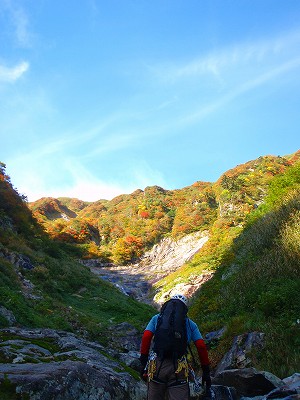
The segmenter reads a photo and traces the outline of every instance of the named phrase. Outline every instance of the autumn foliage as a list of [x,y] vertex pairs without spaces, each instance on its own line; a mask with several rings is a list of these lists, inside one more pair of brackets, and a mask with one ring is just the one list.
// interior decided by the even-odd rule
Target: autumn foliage
[[74,243],[89,245],[94,242],[98,248],[100,253],[108,254],[111,260],[117,263],[129,263],[139,258],[142,254],[165,236],[170,235],[175,238],[180,237],[189,233],[209,229],[213,224],[220,225],[224,229],[243,224],[247,215],[261,204],[267,192],[268,184],[274,176],[280,174],[297,161],[296,153],[290,157],[265,156],[238,166],[226,172],[214,183],[199,181],[182,189],[174,190],[166,190],[158,186],[147,187],[143,190],[138,189],[131,194],[120,195],[109,201],[105,200],[89,203],[74,199],[61,198],[57,199],[49,198],[42,199],[29,205],[34,215],[52,237],[58,240]]

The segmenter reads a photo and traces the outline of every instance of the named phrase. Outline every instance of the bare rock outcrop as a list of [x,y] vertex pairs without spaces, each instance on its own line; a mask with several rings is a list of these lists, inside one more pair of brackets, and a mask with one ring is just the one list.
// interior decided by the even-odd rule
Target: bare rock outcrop
[[[151,289],[153,284],[177,269],[192,258],[202,247],[206,243],[209,238],[207,232],[197,232],[186,235],[178,240],[170,238],[164,238],[149,251],[145,253],[138,263],[124,266],[120,266],[111,264],[105,264],[101,261],[96,259],[90,260],[81,260],[81,263],[89,267],[91,271],[102,279],[109,281],[125,294],[147,303],[152,303],[153,299]],[[189,297],[207,280],[211,277],[212,272],[206,272],[201,275],[192,277],[189,282],[183,283],[179,283],[173,288],[172,292],[166,292],[160,300],[155,300],[155,302],[160,303],[167,297],[176,291],[185,294]]]
[[251,366],[252,362],[250,356],[252,350],[262,348],[264,344],[264,333],[260,332],[250,332],[241,335],[235,336],[231,349],[226,353],[221,361],[218,366],[215,372],[217,374],[225,370],[239,368],[246,368]]
[[[0,330],[0,398],[11,399],[19,398],[31,400],[99,400],[145,400],[147,396],[145,383],[140,380],[136,371],[124,366],[130,357],[137,360],[137,348],[140,337],[139,333],[130,325],[124,323],[116,326],[118,350],[113,342],[114,351],[96,342],[88,341],[68,332],[49,329],[8,328]],[[295,374],[288,378],[281,380],[272,374],[252,368],[225,369],[215,375],[212,380],[213,384],[210,391],[210,398],[216,400],[235,400],[240,398],[246,400],[255,396],[255,400],[268,400],[275,399],[298,400],[300,395],[300,374]]]
[[252,397],[262,395],[266,395],[271,392],[271,391],[285,385],[280,379],[273,375],[269,373],[265,373],[264,371],[258,371],[254,368],[243,368],[241,369],[235,369],[225,370],[217,374],[213,379],[213,384],[232,387],[236,389],[238,396],[247,396]]
[[208,241],[208,236],[207,232],[197,232],[186,235],[177,240],[170,238],[164,238],[161,242],[157,244],[143,256],[139,264],[139,269],[143,271],[146,270],[149,275],[153,274],[153,279],[156,280],[161,278],[174,271],[192,258],[202,247]]
[[121,364],[107,355],[107,349],[95,342],[91,342],[80,338],[71,333],[49,329],[34,329],[8,328],[0,330],[0,359],[4,362],[0,364],[0,394],[22,395],[31,400],[67,400],[71,399],[84,400],[112,399],[121,400],[141,400],[145,398],[146,385],[126,370]]
[[0,305],[0,316],[2,316],[7,322],[9,326],[12,326],[16,324],[16,319],[13,313],[5,307]]

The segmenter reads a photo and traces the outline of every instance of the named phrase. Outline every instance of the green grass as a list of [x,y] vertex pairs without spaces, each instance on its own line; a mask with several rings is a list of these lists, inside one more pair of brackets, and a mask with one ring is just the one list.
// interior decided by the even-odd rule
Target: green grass
[[[300,370],[299,350],[300,282],[300,162],[269,182],[269,194],[262,205],[248,215],[245,227],[241,226],[241,210],[237,208],[238,217],[234,215],[219,217],[210,228],[210,239],[192,261],[158,283],[155,290],[162,292],[171,289],[176,283],[188,282],[205,271],[213,271],[213,278],[202,286],[201,290],[194,297],[190,315],[199,325],[203,334],[227,326],[226,334],[209,352],[214,367],[231,346],[234,335],[252,331],[261,331],[265,333],[266,344],[262,350],[253,353],[253,363],[257,368],[268,370],[282,378]],[[129,322],[141,331],[155,310],[149,306],[141,304],[117,291],[113,286],[98,279],[85,267],[75,260],[83,256],[83,247],[51,241],[31,220],[28,211],[22,215],[21,203],[17,202],[17,214],[13,205],[8,202],[8,206],[0,212],[0,216],[13,224],[16,229],[0,229],[0,252],[3,248],[28,256],[35,267],[32,271],[22,271],[23,276],[35,285],[34,293],[43,295],[39,301],[24,297],[19,276],[11,263],[0,257],[0,304],[13,312],[19,326],[36,327],[47,327],[71,331],[97,340],[104,345],[108,342],[107,328],[122,322]],[[0,327],[6,327],[8,323],[4,317],[0,317]]]
[[224,255],[219,261],[219,265],[212,279],[204,285],[195,297],[190,313],[191,317],[199,324],[203,333],[218,329],[226,326],[227,330],[223,338],[210,353],[213,366],[217,364],[225,353],[231,347],[234,335],[252,331],[260,331],[265,333],[265,347],[261,350],[253,353],[253,360],[254,366],[260,369],[267,370],[282,378],[299,371],[300,359],[300,326],[299,322],[300,308],[300,191],[295,189],[294,180],[290,178],[290,192],[287,188],[285,178],[277,177],[285,182],[284,191],[278,191],[277,197],[273,191],[271,197],[266,200],[267,205],[250,217],[245,228],[228,249],[228,256]]
[[[28,256],[35,268],[27,271],[22,271],[23,276],[35,285],[33,294],[42,296],[40,300],[25,298],[22,292],[21,282],[14,267],[6,259],[0,258],[0,305],[4,306],[14,314],[18,325],[32,327],[46,327],[87,334],[92,338],[97,339],[105,343],[107,339],[106,334],[107,327],[125,321],[132,324],[141,331],[154,311],[152,307],[139,303],[131,298],[122,294],[112,284],[102,281],[75,260],[71,245],[67,245],[55,243],[49,247],[49,240],[43,238],[38,241],[36,239],[25,240],[22,236],[12,233],[9,242],[4,240],[6,247],[9,251],[22,250],[22,254]],[[8,323],[5,318],[0,317],[0,327],[7,327]],[[0,239],[6,238],[6,232],[0,231]],[[34,246],[30,245],[33,240]]]

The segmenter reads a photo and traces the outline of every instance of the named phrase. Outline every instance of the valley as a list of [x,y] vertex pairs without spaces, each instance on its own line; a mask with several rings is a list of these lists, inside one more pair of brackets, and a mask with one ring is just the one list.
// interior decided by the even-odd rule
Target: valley
[[[263,156],[227,171],[214,183],[198,181],[188,187],[171,191],[155,186],[117,197],[110,201],[102,200],[90,203],[68,198],[44,198],[30,205],[15,189],[6,173],[4,163],[0,164],[0,396],[4,400],[44,400],[59,393],[58,399],[65,400],[72,398],[96,400],[101,395],[116,400],[141,400],[145,398],[145,388],[139,378],[139,343],[145,324],[168,297],[176,292],[184,293],[190,300],[189,315],[199,326],[208,346],[216,396],[247,397],[260,396],[259,400],[266,400],[280,394],[281,398],[299,394],[299,360],[300,222],[300,150],[289,156]],[[94,388],[92,381],[96,378],[104,383]],[[241,381],[249,382],[247,388],[240,385]],[[111,380],[115,383],[114,391],[110,385]],[[254,386],[264,393],[253,391]],[[92,380],[85,378],[88,373]]]
[[[140,301],[150,304],[155,304],[155,293],[153,284],[176,270],[193,257],[202,247],[208,241],[208,231],[201,233],[196,233],[187,235],[180,239],[174,240],[171,238],[166,238],[154,246],[151,250],[146,252],[138,263],[120,266],[102,263],[101,260],[94,259],[86,260],[81,260],[82,264],[89,267],[92,272],[101,278],[110,282],[126,295],[131,296]],[[183,293],[189,297],[199,289],[203,281],[202,276],[187,285],[180,285],[179,288],[175,285],[171,292],[164,293],[164,299],[177,292]]]

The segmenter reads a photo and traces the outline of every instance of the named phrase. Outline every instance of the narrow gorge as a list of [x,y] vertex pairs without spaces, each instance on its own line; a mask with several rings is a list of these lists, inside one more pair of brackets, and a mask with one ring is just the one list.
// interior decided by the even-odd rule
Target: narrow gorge
[[197,277],[191,282],[175,284],[173,288],[169,291],[156,294],[153,285],[161,279],[180,268],[184,263],[189,261],[202,247],[209,240],[208,231],[191,233],[177,240],[170,238],[164,238],[149,251],[147,251],[137,263],[124,266],[103,263],[101,260],[94,259],[86,260],[80,260],[81,263],[89,267],[92,272],[100,278],[108,281],[115,285],[123,293],[133,297],[140,301],[152,304],[161,304],[171,295],[179,292],[189,297],[199,289],[202,283],[206,281],[211,276],[211,272],[208,271]]

